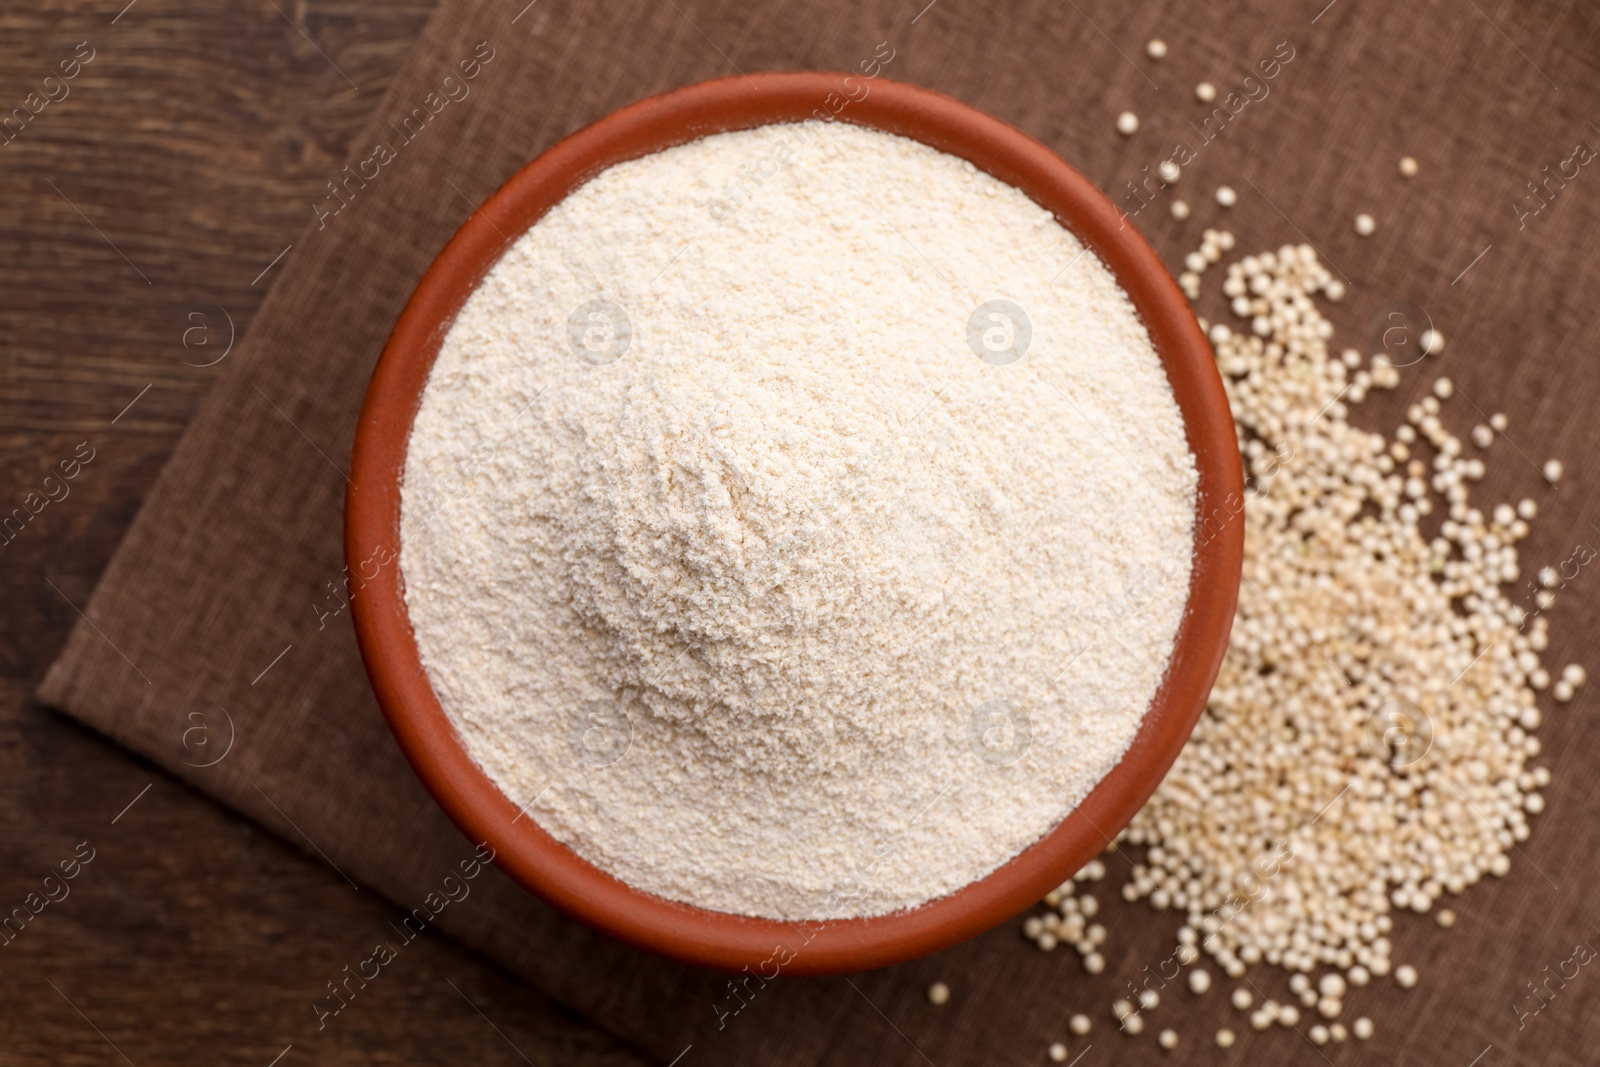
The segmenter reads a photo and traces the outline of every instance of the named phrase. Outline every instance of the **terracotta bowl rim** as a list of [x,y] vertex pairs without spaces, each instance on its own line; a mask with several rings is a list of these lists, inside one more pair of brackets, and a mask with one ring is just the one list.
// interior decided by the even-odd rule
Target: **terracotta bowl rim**
[[[345,553],[357,590],[351,610],[361,653],[379,704],[404,754],[439,805],[474,842],[488,842],[501,869],[551,905],[624,942],[695,964],[762,973],[823,974],[876,968],[944,948],[982,932],[1028,908],[1099,852],[1143,805],[1177,757],[1201,713],[1223,657],[1237,600],[1243,553],[1243,482],[1234,424],[1212,353],[1191,310],[1157,255],[1110,200],[1073,168],[1032,137],[953,98],[909,84],[831,72],[808,71],[731,77],[692,85],[631,104],[570,135],[526,165],[468,217],[418,283],[377,364],[360,413],[346,498]],[[901,134],[963,158],[1030,195],[1096,252],[1131,297],[1165,365],[1200,473],[1190,591],[1167,672],[1133,742],[1114,769],[1047,835],[976,883],[913,909],[878,917],[799,922],[731,915],[661,898],[626,885],[551,837],[495,786],[466,751],[427,680],[408,619],[399,564],[400,483],[413,419],[439,346],[464,301],[513,240],[571,191],[608,166],[712,133],[823,117]]]

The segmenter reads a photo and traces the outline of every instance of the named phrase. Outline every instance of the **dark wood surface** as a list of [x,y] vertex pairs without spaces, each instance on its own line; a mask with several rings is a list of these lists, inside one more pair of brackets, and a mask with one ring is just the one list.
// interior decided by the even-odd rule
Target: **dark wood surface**
[[[227,342],[223,307],[241,335],[274,276],[256,277],[295,236],[432,10],[427,0],[392,2],[176,2],[112,0],[0,12],[0,116],[46,90],[58,96],[0,147],[0,508],[9,514],[94,430],[95,458],[0,551],[0,826],[0,908],[10,911],[85,840],[94,858],[0,953],[0,1064],[267,1064],[309,1026],[311,1001],[342,968],[354,933],[382,926],[391,910],[371,892],[354,892],[304,855],[64,717],[36,705],[30,696],[218,367],[206,368]],[[308,1049],[303,1039],[280,1063],[636,1064],[638,1058],[516,979],[433,934],[425,937]],[[75,54],[94,56],[69,82],[42,80]],[[107,433],[105,423],[138,398]]]

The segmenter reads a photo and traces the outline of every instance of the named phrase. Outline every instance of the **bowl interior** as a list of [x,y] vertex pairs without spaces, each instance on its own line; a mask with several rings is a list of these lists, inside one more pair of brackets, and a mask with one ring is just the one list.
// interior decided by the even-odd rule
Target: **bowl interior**
[[[371,380],[356,432],[345,528],[347,564],[363,584],[351,603],[358,640],[377,698],[401,749],[436,800],[469,837],[493,847],[498,865],[524,886],[575,917],[632,944],[695,963],[763,973],[815,974],[872,968],[924,954],[976,935],[1034,903],[1102,849],[1144,803],[1174,761],[1202,711],[1225,650],[1237,596],[1243,551],[1243,484],[1234,426],[1212,353],[1191,311],[1157,255],[1102,193],[1052,152],[1014,128],[943,95],[905,84],[834,73],[755,74],[703,83],[635,103],[568,137],[528,164],[468,219],[424,275],[392,333]],[[1093,250],[1115,275],[1142,317],[1174,390],[1199,473],[1193,566],[1187,606],[1164,677],[1129,749],[1108,775],[1046,836],[987,876],[950,896],[883,917],[808,922],[766,920],[704,910],[635,890],[585,860],[546,833],[495,785],[467,754],[424,673],[407,614],[399,565],[400,488],[411,427],[439,347],[459,309],[510,244],[574,189],[611,165],[718,132],[807,119],[849,122],[906,136],[962,158],[1028,194]]]

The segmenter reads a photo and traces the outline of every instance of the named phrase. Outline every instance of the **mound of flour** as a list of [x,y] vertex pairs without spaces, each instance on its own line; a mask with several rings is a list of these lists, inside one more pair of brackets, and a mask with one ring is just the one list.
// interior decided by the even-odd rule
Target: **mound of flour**
[[712,909],[788,920],[885,914],[943,896],[985,875],[1051,830],[1122,756],[1163,675],[1189,589],[1196,473],[1170,386],[1132,304],[1097,258],[1026,196],[961,160],[910,140],[839,123],[722,133],[609,169],[582,186],[510,247],[451,326],[422,399],[404,468],[401,563],[410,618],[433,687],[474,759],[520,809],[581,855],[635,888]]

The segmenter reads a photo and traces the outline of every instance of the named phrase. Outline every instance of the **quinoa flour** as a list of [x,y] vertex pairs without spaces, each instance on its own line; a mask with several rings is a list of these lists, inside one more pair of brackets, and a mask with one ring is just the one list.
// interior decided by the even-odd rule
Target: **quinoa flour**
[[[420,404],[404,466],[401,563],[410,618],[431,684],[473,758],[519,808],[588,861],[641,890],[714,910],[787,919],[824,919],[892,913],[948,894],[984,876],[1052,829],[1122,757],[1163,675],[1188,594],[1197,478],[1179,411],[1146,331],[1110,272],[1040,206],[967,162],[905,138],[838,123],[776,126],[712,136],[608,169],[579,188],[510,246],[450,327]],[[782,163],[727,211],[727,182],[770,159]]]

